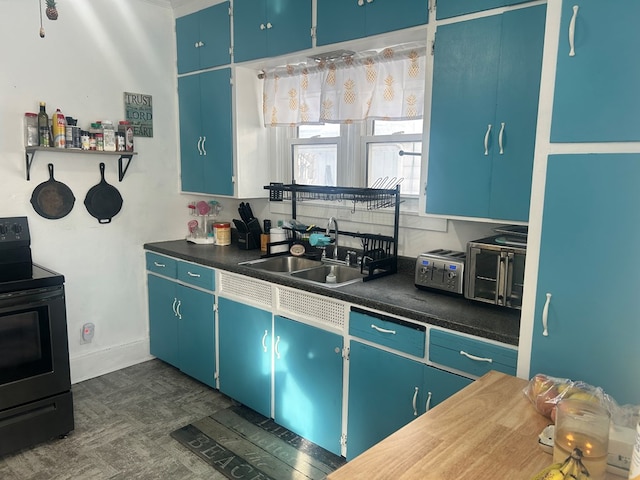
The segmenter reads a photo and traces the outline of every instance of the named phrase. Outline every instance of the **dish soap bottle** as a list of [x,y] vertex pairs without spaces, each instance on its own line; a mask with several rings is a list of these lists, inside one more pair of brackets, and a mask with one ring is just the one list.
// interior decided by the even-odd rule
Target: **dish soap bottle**
[[337,282],[335,272],[335,266],[331,265],[330,270],[325,279],[326,284],[327,283],[331,283],[335,284]]

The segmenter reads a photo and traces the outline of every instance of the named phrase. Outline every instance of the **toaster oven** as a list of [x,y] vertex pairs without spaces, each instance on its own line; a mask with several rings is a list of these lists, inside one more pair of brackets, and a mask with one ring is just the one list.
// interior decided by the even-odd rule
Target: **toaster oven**
[[522,305],[522,300],[526,254],[526,236],[502,234],[468,242],[467,247],[467,263],[464,294],[466,298],[497,305],[520,309]]

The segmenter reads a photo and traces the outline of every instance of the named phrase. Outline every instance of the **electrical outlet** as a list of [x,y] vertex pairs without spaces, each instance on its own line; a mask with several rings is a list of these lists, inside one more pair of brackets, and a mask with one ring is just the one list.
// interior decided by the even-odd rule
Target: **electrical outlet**
[[86,323],[83,325],[81,337],[82,338],[81,343],[82,344],[92,343],[91,342],[94,336],[95,330],[95,325],[92,323]]

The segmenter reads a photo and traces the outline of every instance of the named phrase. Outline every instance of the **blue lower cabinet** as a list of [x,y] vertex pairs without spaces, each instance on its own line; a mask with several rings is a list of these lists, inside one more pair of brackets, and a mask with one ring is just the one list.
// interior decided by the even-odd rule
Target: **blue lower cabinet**
[[424,412],[421,407],[427,403],[423,387],[424,377],[424,365],[420,363],[356,341],[351,341],[349,357],[349,387],[347,441],[347,459],[351,460]]
[[349,388],[347,442],[347,459],[351,460],[400,428],[471,383],[471,379],[447,372],[424,364],[356,341],[351,341],[349,358]]
[[275,320],[274,349],[275,421],[285,427],[337,455],[341,454],[343,377],[343,336],[282,317],[276,315]]
[[224,298],[219,298],[218,305],[219,337],[219,383],[220,391],[243,404],[267,417],[271,417],[271,378],[272,366],[271,362],[272,348],[272,316],[270,312]]
[[148,275],[149,326],[150,346],[150,353],[160,359],[178,368],[186,374],[210,386],[215,388],[215,375],[214,294],[194,289],[154,275]]
[[177,303],[176,288],[175,282],[153,275],[148,275],[148,291],[150,354],[176,367],[179,367],[178,338],[178,320],[174,309]]
[[177,285],[177,290],[180,303],[178,321],[179,329],[178,333],[179,345],[179,368],[186,374],[210,386],[215,388],[215,346],[214,317],[214,295],[181,285]]

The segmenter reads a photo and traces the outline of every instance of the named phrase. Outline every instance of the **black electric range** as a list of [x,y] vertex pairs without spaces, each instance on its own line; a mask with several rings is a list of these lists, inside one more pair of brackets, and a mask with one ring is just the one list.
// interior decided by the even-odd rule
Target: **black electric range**
[[68,433],[74,429],[73,402],[70,379],[70,369],[65,301],[64,276],[41,266],[32,263],[29,229],[26,217],[0,218],[0,457]]

